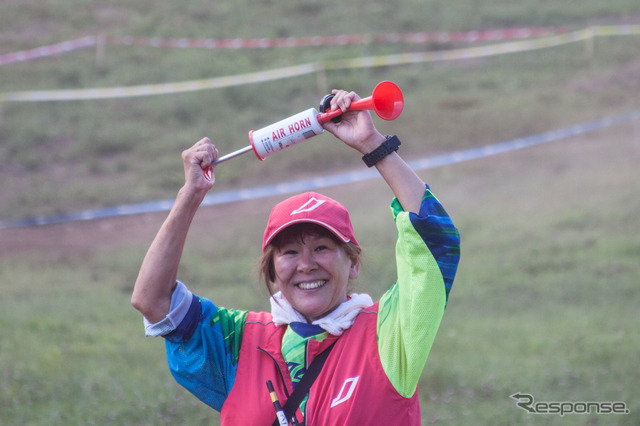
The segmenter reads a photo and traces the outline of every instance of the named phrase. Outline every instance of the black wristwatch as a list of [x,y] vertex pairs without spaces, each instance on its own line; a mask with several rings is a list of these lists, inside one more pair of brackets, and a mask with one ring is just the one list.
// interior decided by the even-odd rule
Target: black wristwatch
[[396,135],[392,136],[387,135],[385,140],[379,147],[368,153],[363,156],[362,159],[367,166],[368,167],[373,167],[375,164],[388,155],[398,150],[401,143],[399,139]]

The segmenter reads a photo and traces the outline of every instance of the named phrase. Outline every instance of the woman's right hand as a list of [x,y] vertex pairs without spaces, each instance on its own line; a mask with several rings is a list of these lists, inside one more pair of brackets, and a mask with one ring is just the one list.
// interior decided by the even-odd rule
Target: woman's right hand
[[206,193],[212,188],[215,182],[215,165],[211,164],[218,158],[218,151],[209,138],[205,137],[196,143],[190,148],[182,152],[182,157],[185,174],[185,187],[190,190],[200,193]]
[[[214,186],[213,162],[218,158],[218,151],[208,138],[204,138],[182,153],[185,175],[185,184],[180,190],[168,215],[153,241],[142,263],[134,288],[131,300],[132,305],[137,309],[152,323],[162,320],[168,313],[170,309],[172,293],[175,286],[181,257],[190,225],[207,191]],[[211,168],[211,179],[206,178],[204,171]]]

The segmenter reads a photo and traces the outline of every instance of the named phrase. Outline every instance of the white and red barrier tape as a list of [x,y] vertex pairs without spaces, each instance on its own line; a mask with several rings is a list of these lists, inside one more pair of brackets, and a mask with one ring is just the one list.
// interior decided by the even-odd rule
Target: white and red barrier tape
[[[309,74],[322,70],[333,70],[384,66],[477,58],[547,48],[591,39],[596,36],[629,35],[640,35],[640,25],[594,27],[572,32],[543,37],[468,48],[433,51],[426,51],[380,56],[324,61],[271,70],[191,81],[123,87],[79,89],[72,90],[28,91],[0,93],[0,101],[27,102],[82,100],[91,99],[103,99],[171,94],[210,89],[228,87],[287,78]],[[95,42],[93,38],[87,37],[70,44],[61,43],[53,46],[52,50],[65,51]]]
[[96,45],[96,36],[88,36],[78,39],[55,44],[17,52],[0,55],[0,65],[2,65],[30,60],[59,54]]
[[331,46],[376,43],[382,44],[397,43],[461,42],[496,41],[541,37],[566,32],[567,28],[523,28],[486,30],[463,32],[439,32],[393,33],[373,35],[367,34],[304,37],[260,38],[211,38],[201,39],[146,37],[116,36],[89,36],[78,39],[22,51],[0,55],[0,65],[2,65],[50,56],[92,46],[97,44],[157,47],[182,48],[229,49],[259,49],[285,47]]
[[142,46],[184,48],[225,49],[262,49],[267,48],[290,47],[335,46],[375,43],[381,44],[398,43],[460,42],[495,41],[540,37],[567,32],[567,28],[519,28],[515,29],[489,30],[462,32],[440,32],[392,33],[372,35],[368,34],[303,37],[263,38],[231,38],[183,39],[151,37],[106,37],[105,43],[135,46]]
[[182,82],[122,87],[63,90],[10,92],[0,94],[0,101],[25,102],[60,101],[133,97],[171,94],[241,85],[274,80],[310,74],[322,70],[332,70],[373,67],[461,59],[468,59],[536,49],[540,49],[583,40],[592,36],[591,32],[583,30],[575,32],[529,40],[522,40],[472,48],[422,52],[373,57],[369,57],[311,63],[289,67],[245,74]]
[[[59,54],[95,45],[99,43],[117,45],[180,48],[232,49],[263,49],[267,48],[329,46],[364,44],[468,42],[497,41],[525,39],[560,34],[568,32],[567,27],[530,27],[524,28],[479,30],[464,32],[429,32],[372,34],[301,37],[261,38],[209,38],[203,39],[115,36],[90,36],[32,49],[0,55],[0,65],[25,61]],[[621,35],[640,34],[640,25],[619,25],[617,26],[596,26],[591,29],[595,35]]]
[[[200,39],[178,38],[142,37],[121,36],[123,37],[106,36],[104,40],[105,44],[137,46],[179,48],[220,49],[259,49],[289,47],[335,46],[365,44],[381,44],[404,43],[411,44],[461,42],[479,42],[512,40],[536,38],[566,33],[570,31],[567,27],[529,27],[525,28],[477,30],[465,32],[425,32],[403,33],[367,34],[324,36],[267,38],[212,38]],[[595,35],[621,35],[640,34],[640,25],[621,25],[619,26],[597,26],[591,28]]]

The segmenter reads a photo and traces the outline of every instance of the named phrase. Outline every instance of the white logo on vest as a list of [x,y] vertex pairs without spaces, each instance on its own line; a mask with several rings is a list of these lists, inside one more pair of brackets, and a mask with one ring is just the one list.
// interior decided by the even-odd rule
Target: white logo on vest
[[[333,399],[330,408],[332,408],[348,400],[352,396],[360,376],[358,376],[346,379],[337,397]],[[349,389],[347,390],[346,395],[344,395],[345,387],[350,383]]]

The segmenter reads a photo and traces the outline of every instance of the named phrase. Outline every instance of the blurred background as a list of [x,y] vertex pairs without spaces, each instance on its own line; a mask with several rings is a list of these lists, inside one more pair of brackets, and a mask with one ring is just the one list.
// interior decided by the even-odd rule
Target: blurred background
[[[140,263],[167,211],[40,225],[28,220],[70,217],[77,213],[172,199],[184,181],[180,152],[207,135],[224,154],[248,145],[247,133],[314,106],[334,87],[369,95],[379,80],[394,80],[404,91],[405,109],[398,119],[388,122],[373,118],[381,132],[400,135],[402,156],[409,160],[418,160],[578,126],[579,132],[538,146],[418,171],[451,214],[462,235],[462,260],[445,317],[420,382],[423,424],[640,424],[638,390],[638,277],[640,273],[640,181],[636,165],[640,157],[640,4],[636,0],[539,2],[395,0],[385,2],[289,1],[156,1],[4,0],[0,6],[0,359],[0,424],[217,424],[220,416],[176,384],[167,370],[162,339],[145,339],[140,316],[128,303]],[[255,265],[268,212],[283,195],[202,207],[194,222],[179,275],[195,292],[225,307],[268,310],[267,293],[258,282]],[[364,169],[359,157],[326,133],[259,162],[251,153],[218,166],[212,194],[294,182]],[[393,246],[396,234],[387,208],[392,196],[380,179],[329,187],[322,191],[344,203],[352,213],[358,239],[365,249],[365,266],[357,288],[377,298],[394,282]],[[618,401],[626,403],[627,414],[534,415],[516,406],[515,393],[529,393],[538,401]]]

